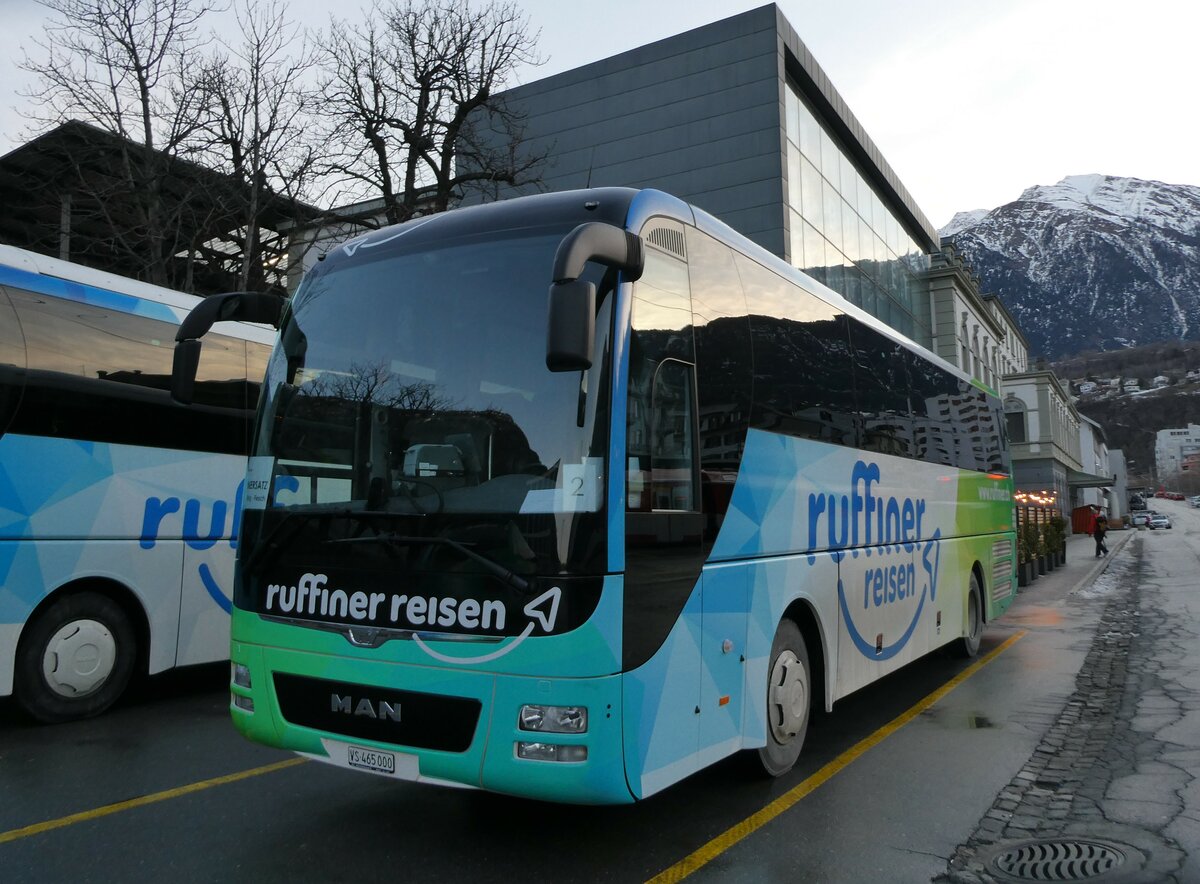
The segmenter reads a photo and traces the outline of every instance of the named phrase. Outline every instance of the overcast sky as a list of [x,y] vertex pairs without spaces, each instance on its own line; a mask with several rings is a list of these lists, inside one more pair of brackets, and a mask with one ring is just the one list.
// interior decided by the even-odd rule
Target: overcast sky
[[[959,210],[992,208],[1016,198],[1028,185],[1053,183],[1071,174],[1103,173],[1200,186],[1200,64],[1200,4],[1192,0],[878,0],[779,0],[779,6],[931,221],[940,228]],[[755,0],[601,0],[592,4],[561,0],[517,0],[541,34],[539,48],[547,63],[522,73],[522,83],[553,74],[762,5]],[[34,52],[30,37],[39,35],[46,11],[34,0],[0,0],[0,153],[24,141],[18,88],[29,83],[18,67],[22,47]],[[330,7],[350,16],[363,0],[290,0],[291,14],[313,28],[326,25]]]

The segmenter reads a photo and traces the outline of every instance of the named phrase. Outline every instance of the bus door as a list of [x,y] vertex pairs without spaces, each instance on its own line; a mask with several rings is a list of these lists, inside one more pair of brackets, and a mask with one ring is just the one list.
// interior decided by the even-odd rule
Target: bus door
[[642,238],[648,245],[643,275],[633,286],[626,414],[626,501],[623,648],[626,759],[632,787],[643,797],[698,768],[702,620],[700,578],[704,556],[697,453],[695,358],[687,267],[682,255],[682,225],[652,218]]
[[[746,296],[731,248],[695,228],[687,227],[686,232],[696,357],[698,424],[697,446],[700,460],[705,559],[709,558],[730,506],[746,442],[752,403],[753,366],[751,332]],[[747,643],[752,565],[741,560],[706,562],[702,577],[702,675],[699,749],[705,761],[714,760],[742,746],[746,696],[761,700],[761,685],[746,690]]]

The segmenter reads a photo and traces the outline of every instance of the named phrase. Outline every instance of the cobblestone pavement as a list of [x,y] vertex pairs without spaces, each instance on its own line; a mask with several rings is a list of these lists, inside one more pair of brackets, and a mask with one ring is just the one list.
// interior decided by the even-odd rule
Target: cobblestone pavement
[[[1200,818],[1196,805],[1188,808],[1188,794],[1196,789],[1195,771],[1200,770],[1200,709],[1194,677],[1197,640],[1195,619],[1180,615],[1161,590],[1169,582],[1152,573],[1146,561],[1146,544],[1157,539],[1138,534],[1133,537],[1086,597],[1105,603],[1100,623],[1071,695],[1030,758],[998,796],[967,841],[951,856],[946,873],[934,880],[956,884],[1021,880],[1048,880],[1122,882],[1196,882],[1199,871],[1187,851],[1196,852]],[[992,863],[1002,857],[1012,862],[1021,843],[1047,841],[1041,852],[1028,853],[1045,877],[1009,876]],[[1038,857],[1065,856],[1065,864],[1038,861]]]

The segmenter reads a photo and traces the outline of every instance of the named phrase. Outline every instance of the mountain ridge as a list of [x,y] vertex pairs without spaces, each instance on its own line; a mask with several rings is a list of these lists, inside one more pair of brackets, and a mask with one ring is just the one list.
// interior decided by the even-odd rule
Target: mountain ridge
[[994,209],[958,212],[941,233],[982,280],[984,290],[999,295],[1025,333],[1033,357],[1061,358],[1085,350],[1116,350],[1164,340],[1200,340],[1200,187],[1101,174],[1070,175],[1055,184],[1026,187],[1019,198]]

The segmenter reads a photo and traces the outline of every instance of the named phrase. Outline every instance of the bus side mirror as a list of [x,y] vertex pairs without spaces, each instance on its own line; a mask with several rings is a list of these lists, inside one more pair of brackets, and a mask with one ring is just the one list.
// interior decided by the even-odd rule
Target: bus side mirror
[[636,281],[644,270],[644,251],[639,237],[618,227],[600,222],[588,222],[578,226],[565,236],[556,249],[548,308],[546,365],[551,372],[586,370],[591,367],[595,317],[596,289],[594,284],[579,280],[587,262],[592,261],[620,270],[628,281]]
[[217,321],[239,321],[268,324],[276,328],[280,326],[285,299],[277,295],[255,292],[231,292],[207,297],[193,308],[180,325],[177,332],[171,383],[171,397],[181,404],[189,404],[193,401],[195,380],[198,369],[201,346],[200,338],[209,331]]
[[546,364],[549,371],[558,372],[587,370],[592,364],[592,344],[594,336],[596,288],[593,283],[580,280],[552,283],[549,292]]

